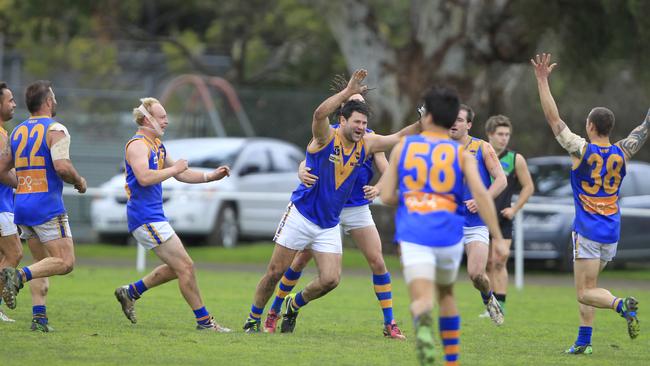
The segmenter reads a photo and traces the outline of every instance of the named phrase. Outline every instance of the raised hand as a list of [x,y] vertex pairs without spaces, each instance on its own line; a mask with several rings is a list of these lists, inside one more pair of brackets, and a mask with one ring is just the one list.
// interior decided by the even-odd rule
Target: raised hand
[[367,71],[363,69],[359,69],[354,72],[348,83],[347,88],[352,94],[361,94],[365,92],[368,88],[367,86],[362,84],[363,80],[367,77]]
[[551,63],[551,53],[542,53],[541,55],[537,55],[532,59],[530,61],[534,68],[535,74],[538,79],[548,78],[552,71],[558,63]]

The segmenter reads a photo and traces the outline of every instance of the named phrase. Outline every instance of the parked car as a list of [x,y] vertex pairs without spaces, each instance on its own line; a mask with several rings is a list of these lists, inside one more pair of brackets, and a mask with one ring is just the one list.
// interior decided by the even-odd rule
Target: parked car
[[[531,259],[554,260],[559,269],[568,270],[572,268],[572,254],[571,235],[574,213],[545,213],[525,212],[523,219],[524,241],[524,258]],[[535,203],[573,205],[573,195],[569,177],[572,162],[568,156],[548,156],[528,159],[528,165],[536,187],[536,192],[528,202]],[[650,259],[650,248],[644,226],[650,224],[650,218],[622,216],[621,236],[614,264],[629,261]],[[650,208],[650,186],[646,183],[650,175],[650,164],[642,162],[632,161],[626,164],[626,174],[620,189],[620,208]]]
[[[169,179],[163,183],[163,198],[165,214],[177,233],[204,237],[209,244],[233,247],[241,237],[272,237],[289,201],[290,194],[299,183],[297,175],[298,164],[304,159],[304,152],[295,145],[278,140],[265,138],[196,138],[165,141],[165,146],[173,159],[186,158],[191,168],[204,171],[209,171],[221,165],[230,165],[231,176],[219,181],[202,184],[188,184]],[[120,173],[101,185],[103,193],[91,203],[92,226],[102,239],[126,241],[128,233],[126,211],[125,175]],[[243,199],[246,192],[277,193],[286,194],[286,199],[267,200],[255,195],[256,199]],[[217,192],[234,192],[243,193],[235,198],[221,199]]]

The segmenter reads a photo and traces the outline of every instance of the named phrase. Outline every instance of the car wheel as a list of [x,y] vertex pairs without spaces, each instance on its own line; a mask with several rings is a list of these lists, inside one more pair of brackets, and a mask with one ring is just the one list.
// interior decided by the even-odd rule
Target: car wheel
[[207,239],[209,245],[224,246],[222,247],[232,248],[237,244],[239,237],[239,229],[237,212],[234,205],[230,203],[224,203],[220,209],[215,223],[211,233],[210,234]]

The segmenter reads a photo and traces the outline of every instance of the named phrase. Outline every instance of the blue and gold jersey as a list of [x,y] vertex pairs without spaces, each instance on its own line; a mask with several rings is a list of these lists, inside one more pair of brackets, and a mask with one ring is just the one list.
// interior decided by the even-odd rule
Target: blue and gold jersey
[[324,229],[336,226],[339,222],[339,214],[350,197],[360,170],[366,159],[366,152],[363,138],[353,146],[348,152],[344,148],[337,128],[331,140],[324,147],[314,152],[306,151],[306,166],[311,168],[311,173],[319,177],[317,181],[312,187],[308,187],[301,183],[296,190],[292,193],[291,200],[301,214],[311,222]]
[[620,211],[618,203],[620,186],[626,172],[624,154],[620,147],[613,145],[600,146],[590,143],[587,147],[581,161],[573,167],[570,175],[576,214],[574,222],[574,231],[586,238],[601,243],[606,244],[618,242],[620,235]]
[[49,117],[33,116],[16,127],[11,134],[10,141],[18,183],[14,204],[14,222],[21,225],[34,226],[42,224],[57,216],[65,213],[65,209],[62,196],[63,182],[54,168],[49,148],[46,142],[46,134],[56,121]]
[[[0,183],[0,212],[7,212],[14,213],[14,195],[13,188],[9,186]],[[9,144],[8,135],[7,131],[2,127],[0,125],[0,136],[5,139],[7,144]]]
[[[355,207],[365,205],[371,203],[371,201],[366,199],[363,187],[367,185],[371,182],[374,173],[373,169],[374,155],[370,154],[363,163],[359,169],[358,175],[353,189],[349,199],[345,204],[344,207]],[[375,132],[373,130],[366,128],[366,134],[373,133]],[[336,129],[339,127],[339,123],[331,126]]]
[[[163,211],[162,183],[159,183],[145,187],[140,185],[131,167],[125,158],[125,166],[126,182],[125,189],[128,197],[127,206],[127,216],[128,228],[130,232],[145,224],[156,222],[168,221]],[[142,135],[136,135],[125,145],[125,152],[129,144],[137,140],[143,141],[149,147],[148,158],[149,169],[154,170],[158,170],[163,169],[166,156],[166,151],[164,146],[159,139],[152,140]]]
[[418,135],[404,137],[404,143],[398,166],[398,178],[399,200],[396,215],[396,226],[395,239],[399,242],[403,241],[433,247],[442,247],[458,244],[463,239],[463,224],[465,219],[462,214],[464,190],[464,176],[461,170],[463,147],[446,135],[424,132]]
[[[476,138],[470,136],[470,141],[465,147],[465,151],[467,151],[476,157],[479,175],[486,188],[489,188],[491,184],[491,177],[485,163],[483,146],[488,143],[483,140]],[[485,224],[480,217],[478,212],[472,214],[463,203],[462,208],[465,218],[465,227],[485,226]],[[474,198],[465,182],[463,201],[466,201]]]

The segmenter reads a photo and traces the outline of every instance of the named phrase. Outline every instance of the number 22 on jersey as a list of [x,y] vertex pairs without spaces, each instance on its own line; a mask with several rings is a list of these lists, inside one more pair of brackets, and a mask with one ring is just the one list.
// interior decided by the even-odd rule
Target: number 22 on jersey
[[456,200],[451,192],[456,182],[456,171],[453,165],[457,158],[456,150],[453,145],[441,143],[436,145],[420,142],[412,142],[407,145],[407,150],[404,156],[403,167],[407,173],[403,178],[403,184],[407,190],[404,194],[405,205],[409,211],[424,214],[439,211],[455,212],[457,207]]
[[[16,194],[23,194],[48,192],[48,183],[46,173],[46,166],[44,157],[37,154],[41,147],[45,136],[45,127],[41,124],[35,124],[30,132],[26,125],[19,126],[13,136],[13,141],[18,141],[18,145],[16,149],[15,164],[18,183]],[[31,139],[32,145],[28,155],[27,157],[25,149]]]

